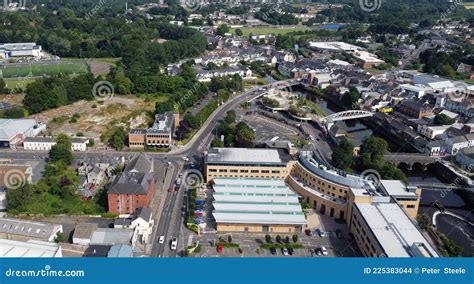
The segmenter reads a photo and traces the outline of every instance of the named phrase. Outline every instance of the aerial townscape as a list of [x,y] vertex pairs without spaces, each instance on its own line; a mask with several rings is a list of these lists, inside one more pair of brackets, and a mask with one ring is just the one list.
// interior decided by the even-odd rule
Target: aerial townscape
[[30,1],[6,0],[0,11],[0,249],[0,257],[60,257],[155,258],[247,257],[312,258],[362,257],[409,258],[473,257],[474,251],[474,2],[451,0],[362,1],[352,0],[300,1],[264,0],[243,1],[195,0],[118,0]]

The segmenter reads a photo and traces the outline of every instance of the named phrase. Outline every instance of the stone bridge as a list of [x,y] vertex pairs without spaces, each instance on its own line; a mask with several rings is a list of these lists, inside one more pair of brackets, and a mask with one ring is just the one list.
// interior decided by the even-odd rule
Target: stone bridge
[[398,167],[403,164],[410,170],[411,170],[414,165],[417,164],[421,165],[424,171],[429,164],[433,164],[437,162],[439,158],[427,155],[428,154],[410,153],[392,153],[388,154],[385,154],[383,158],[385,162],[392,164]]

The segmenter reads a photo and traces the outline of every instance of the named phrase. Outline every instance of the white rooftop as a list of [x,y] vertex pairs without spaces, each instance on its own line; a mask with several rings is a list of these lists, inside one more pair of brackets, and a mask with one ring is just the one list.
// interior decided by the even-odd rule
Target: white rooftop
[[423,243],[429,253],[434,257],[438,257],[437,253],[424,237],[415,225],[403,211],[397,203],[373,203],[371,204],[365,203],[355,205],[370,228],[376,239],[383,249],[387,257],[411,257],[416,254],[411,249],[414,243]]
[[416,197],[416,196],[415,192],[408,191],[406,185],[402,182],[399,180],[381,180],[380,182],[389,195],[394,196],[401,196]]
[[362,50],[362,48],[358,46],[350,44],[343,42],[319,42],[309,41],[309,46],[313,48],[323,49],[335,51],[349,51]]
[[283,162],[277,149],[267,149],[245,148],[212,148],[208,151],[207,158],[207,162],[212,163],[249,163],[253,164],[264,163],[266,164],[271,163],[281,163]]
[[0,239],[0,248],[1,246],[0,254],[0,258],[3,257],[62,257],[61,247],[55,243],[39,241],[32,241],[34,240],[26,241],[18,241],[14,240]]
[[[305,218],[297,195],[286,186],[283,179],[233,178],[217,178],[214,179],[213,208],[214,206],[213,215],[217,223],[237,223],[260,224],[296,224],[301,225],[306,223]],[[269,185],[264,185],[266,181]]]
[[26,132],[31,129],[36,125],[36,121],[33,119],[0,119],[0,140],[4,141],[13,139],[18,133],[22,133]]

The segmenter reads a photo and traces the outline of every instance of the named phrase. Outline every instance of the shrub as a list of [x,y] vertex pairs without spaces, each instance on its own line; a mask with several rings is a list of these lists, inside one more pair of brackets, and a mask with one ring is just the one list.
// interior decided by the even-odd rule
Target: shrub
[[280,235],[277,235],[276,238],[276,242],[281,243],[282,239]]
[[265,237],[265,239],[267,243],[271,243],[272,241],[272,240],[271,236],[267,234]]
[[292,239],[295,244],[296,243],[298,242],[299,236],[295,234],[292,236]]
[[232,241],[232,236],[230,235],[228,235],[228,242],[231,243]]

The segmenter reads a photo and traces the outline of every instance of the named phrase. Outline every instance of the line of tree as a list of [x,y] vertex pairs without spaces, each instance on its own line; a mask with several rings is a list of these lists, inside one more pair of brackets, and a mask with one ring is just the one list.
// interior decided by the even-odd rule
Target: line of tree
[[[251,148],[255,146],[255,134],[253,130],[246,123],[242,122],[236,123],[236,114],[234,110],[232,110],[227,112],[226,116],[222,119],[218,125],[215,130],[216,136],[211,142],[211,147],[234,147]],[[223,142],[220,138],[222,134],[225,137]]]

